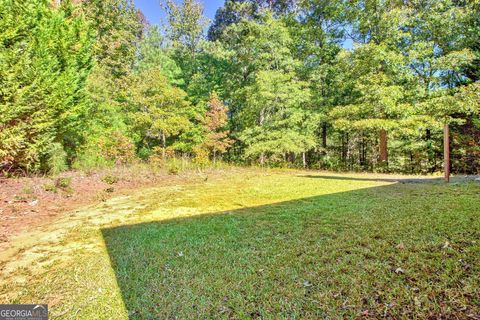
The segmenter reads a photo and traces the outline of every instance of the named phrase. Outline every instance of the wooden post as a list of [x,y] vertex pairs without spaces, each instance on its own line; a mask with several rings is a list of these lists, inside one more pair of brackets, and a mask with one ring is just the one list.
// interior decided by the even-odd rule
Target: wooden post
[[450,138],[449,125],[446,123],[444,126],[444,172],[445,182],[449,183],[450,179]]

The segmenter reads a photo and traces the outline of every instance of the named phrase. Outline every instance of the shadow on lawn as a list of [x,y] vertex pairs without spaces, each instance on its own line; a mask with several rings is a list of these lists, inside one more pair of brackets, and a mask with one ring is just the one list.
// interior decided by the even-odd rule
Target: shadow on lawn
[[376,178],[352,177],[346,176],[339,176],[317,175],[304,175],[299,177],[314,178],[330,180],[336,180],[359,181],[372,181],[385,182],[400,183],[407,184],[430,183],[436,183],[443,182],[443,178],[440,177],[436,178],[405,178],[401,177],[391,178],[384,178],[380,177]]
[[[192,217],[110,228],[102,231],[121,293],[131,319],[198,318],[295,318],[358,317],[362,314],[374,317],[426,317],[478,314],[480,307],[474,302],[480,295],[478,290],[479,248],[470,238],[479,236],[478,214],[472,207],[461,210],[451,204],[470,203],[461,197],[448,196],[449,186],[438,185],[424,191],[425,185],[411,184],[394,184],[386,186],[369,188]],[[461,243],[461,247],[446,253],[442,246],[447,238],[452,243]],[[430,196],[435,197],[440,190],[444,198],[436,197],[433,203],[424,200]],[[457,279],[463,280],[460,287]]]
[[[381,177],[375,178],[354,177],[348,176],[341,176],[331,175],[333,176],[325,175],[300,175],[299,177],[311,178],[315,178],[329,180],[369,181],[388,182],[406,184],[421,184],[425,183],[429,184],[434,183],[444,183],[444,177],[426,178],[408,178],[404,177],[386,178]],[[458,183],[470,181],[474,181],[480,179],[480,176],[469,175],[471,176],[465,176],[451,177],[450,180],[451,183]]]

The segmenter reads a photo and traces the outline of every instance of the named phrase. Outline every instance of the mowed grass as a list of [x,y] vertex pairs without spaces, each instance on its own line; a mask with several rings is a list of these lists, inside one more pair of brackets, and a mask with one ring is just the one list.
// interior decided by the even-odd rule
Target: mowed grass
[[[185,184],[142,190],[128,198],[112,200],[102,205],[80,210],[49,229],[43,230],[43,236],[17,256],[18,262],[4,263],[0,283],[0,300],[10,303],[49,302],[53,318],[78,319],[134,319],[263,318],[267,319],[340,318],[474,318],[480,315],[480,182],[459,182],[448,185],[437,181],[426,182],[407,179],[399,184],[396,178],[373,175],[338,175],[289,171],[233,170],[212,178],[193,178]],[[67,230],[53,240],[47,235],[59,228]]]

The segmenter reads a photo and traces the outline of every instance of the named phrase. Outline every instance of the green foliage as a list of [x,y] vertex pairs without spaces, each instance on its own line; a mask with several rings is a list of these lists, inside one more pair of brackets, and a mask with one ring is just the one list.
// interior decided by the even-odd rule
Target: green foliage
[[78,154],[72,167],[77,170],[88,172],[92,172],[92,170],[100,169],[109,168],[113,167],[115,165],[114,161],[108,160],[104,158],[98,153],[96,149],[89,146],[90,147],[84,147],[80,153]]
[[140,72],[135,76],[133,81],[134,89],[132,90],[131,101],[133,111],[131,115],[135,130],[139,133],[142,145],[161,145],[165,150],[169,144],[175,147],[176,139],[184,132],[190,129],[192,126],[191,120],[194,116],[194,111],[189,102],[185,100],[186,96],[185,92],[178,88],[170,86],[158,67]]
[[238,23],[242,20],[260,19],[262,10],[268,8],[278,15],[287,13],[295,7],[295,0],[264,0],[258,1],[246,0],[226,0],[223,6],[218,9],[215,15],[215,18],[208,31],[208,36],[209,40],[214,41],[220,38],[225,30],[231,25]]
[[56,184],[52,184],[48,183],[50,184],[45,184],[43,185],[43,189],[47,192],[51,192],[56,193],[58,192],[58,188],[54,185]]
[[132,139],[126,136],[122,133],[118,131],[113,131],[104,133],[103,135],[90,137],[79,152],[73,165],[73,168],[88,171],[94,169],[100,169],[112,167],[115,165],[123,165],[131,163],[136,159],[135,146]]
[[196,58],[202,42],[204,38],[204,30],[209,21],[203,15],[203,6],[196,0],[185,0],[178,4],[174,1],[170,0],[162,0],[161,3],[166,12],[168,23],[166,33],[174,51],[174,59],[183,72],[184,84],[184,89],[189,85],[190,81],[196,72],[198,65]]
[[195,0],[186,0],[179,4],[170,0],[166,0],[163,5],[167,13],[168,21],[168,35],[173,44],[174,48],[188,55],[194,55],[202,38],[204,29],[207,25],[208,21],[203,15],[203,8],[201,4]]
[[116,131],[112,132],[110,136],[104,136],[100,137],[97,141],[97,146],[101,156],[107,160],[114,161],[118,164],[126,164],[130,163],[134,160],[135,156],[135,148],[133,143],[131,139],[120,132]]
[[80,142],[80,134],[88,104],[84,92],[85,81],[91,67],[91,55],[90,50],[92,42],[91,32],[82,14],[72,14],[68,2],[61,8],[53,10],[46,1],[36,0],[25,3],[14,0],[1,0],[0,5],[0,83],[1,90],[0,97],[0,162],[31,170],[47,168],[48,155],[51,150],[50,145],[56,141],[61,141],[69,155],[73,155]]
[[168,166],[168,173],[172,175],[176,175],[180,172],[180,168],[178,164],[175,162],[170,162]]
[[144,24],[141,13],[136,9],[132,0],[81,0],[81,8],[96,32],[94,54],[98,64],[107,69],[108,74],[117,79],[128,74],[134,62],[137,49],[136,45],[143,32]]
[[[449,123],[452,129],[453,171],[477,172],[479,105],[479,50],[480,10],[476,1],[410,1],[356,0],[352,2],[311,0],[249,1],[228,0],[218,11],[206,41],[204,33],[207,24],[202,5],[197,0],[161,1],[168,21],[164,32],[157,26],[150,26],[131,0],[104,0],[62,1],[56,5],[46,0],[0,0],[0,168],[7,176],[19,172],[43,171],[57,174],[71,167],[85,170],[133,163],[136,159],[149,160],[165,168],[167,159],[192,158],[199,167],[220,155],[229,160],[267,163],[277,166],[297,166],[346,170],[376,170],[414,172],[440,171],[442,154],[442,125]],[[346,40],[353,42],[353,48],[343,49],[341,43]]]
[[169,56],[164,39],[161,34],[159,28],[156,26],[151,26],[139,46],[139,56],[136,63],[136,68],[140,73],[152,69],[156,69],[160,70],[161,74],[166,77],[171,84],[178,85],[183,85],[182,72],[173,59]]
[[49,171],[50,174],[55,175],[67,170],[68,167],[66,162],[67,154],[64,150],[62,145],[59,143],[53,143],[50,150],[48,154],[48,159],[47,163]]
[[282,157],[288,153],[298,154],[307,151],[315,146],[315,139],[314,132],[317,122],[314,114],[304,107],[309,103],[309,93],[305,83],[300,82],[294,79],[293,75],[279,71],[259,71],[256,80],[252,85],[245,88],[245,107],[239,115],[245,121],[247,126],[239,136],[246,146],[245,154],[247,157],[269,155],[276,157]]
[[61,190],[66,193],[68,194],[72,194],[74,191],[74,189],[72,187],[72,178],[70,177],[60,177],[55,180],[55,188],[57,188],[51,191],[57,192],[54,190]]
[[33,195],[35,192],[34,188],[30,185],[25,185],[27,186],[23,186],[21,192],[24,194],[29,195]]
[[118,181],[119,183],[119,178],[117,176],[110,174],[108,174],[102,178],[102,181],[108,184],[112,185],[117,183]]
[[335,125],[341,129],[354,128],[358,130],[391,130],[399,124],[399,119],[405,119],[413,113],[409,101],[404,92],[408,83],[408,79],[406,79],[404,57],[399,53],[392,51],[385,45],[371,43],[360,47],[350,56],[345,57],[350,60],[349,69],[353,82],[352,90],[357,93],[357,99],[351,98],[351,104],[338,106],[331,111],[330,116],[336,120]]
[[206,167],[209,162],[209,151],[206,147],[202,146],[197,146],[194,150],[194,154],[193,163],[197,165],[200,169]]

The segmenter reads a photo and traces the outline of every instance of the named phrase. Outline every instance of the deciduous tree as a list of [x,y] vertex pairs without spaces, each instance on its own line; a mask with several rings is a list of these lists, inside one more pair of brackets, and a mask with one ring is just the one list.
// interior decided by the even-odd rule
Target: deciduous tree
[[226,128],[228,121],[228,109],[219,99],[218,95],[216,93],[212,93],[208,102],[208,110],[202,122],[205,127],[206,132],[205,135],[205,139],[203,145],[212,153],[214,162],[216,162],[217,155],[225,153],[232,144],[233,142],[228,136],[229,132]]

